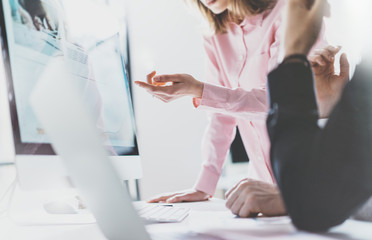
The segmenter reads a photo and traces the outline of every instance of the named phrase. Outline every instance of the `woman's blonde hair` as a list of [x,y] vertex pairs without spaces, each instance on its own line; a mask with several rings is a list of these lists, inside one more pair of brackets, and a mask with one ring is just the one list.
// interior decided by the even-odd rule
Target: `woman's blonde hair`
[[231,11],[226,10],[219,14],[215,14],[208,8],[199,0],[186,0],[192,3],[199,9],[203,16],[208,22],[210,26],[212,31],[216,34],[225,33],[229,28],[229,22],[233,22],[237,23],[241,22],[245,18],[250,15],[254,15],[259,14],[266,10],[275,7],[276,0],[230,0],[229,6],[230,4]]

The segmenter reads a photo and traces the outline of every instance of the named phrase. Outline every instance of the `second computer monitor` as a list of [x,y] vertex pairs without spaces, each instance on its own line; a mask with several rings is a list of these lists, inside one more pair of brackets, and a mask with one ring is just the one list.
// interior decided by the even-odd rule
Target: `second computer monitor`
[[66,0],[62,1],[30,0],[3,0],[0,7],[1,12],[0,21],[2,46],[13,132],[17,166],[21,185],[26,188],[53,187],[69,184],[68,178],[60,159],[56,156],[49,139],[30,105],[30,96],[40,77],[53,59],[59,57],[63,58],[82,96],[89,106],[91,113],[95,116],[96,125],[101,133],[107,149],[123,179],[136,179],[142,177],[142,171],[138,150],[132,100],[130,90],[130,83],[126,70],[126,61],[129,55],[126,42],[127,36],[124,1],[118,0]]

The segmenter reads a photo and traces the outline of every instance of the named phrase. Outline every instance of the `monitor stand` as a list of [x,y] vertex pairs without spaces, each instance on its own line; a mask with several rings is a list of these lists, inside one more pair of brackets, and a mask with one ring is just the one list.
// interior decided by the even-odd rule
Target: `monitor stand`
[[70,225],[95,223],[96,221],[94,217],[84,205],[84,204],[77,193],[75,189],[71,189],[40,191],[25,191],[19,188],[18,184],[17,184],[11,197],[11,201],[8,214],[11,219],[17,224],[22,225]]

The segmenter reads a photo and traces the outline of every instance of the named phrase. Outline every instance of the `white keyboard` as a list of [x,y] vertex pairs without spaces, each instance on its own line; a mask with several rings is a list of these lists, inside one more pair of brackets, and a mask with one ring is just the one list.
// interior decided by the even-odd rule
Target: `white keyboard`
[[169,204],[158,204],[142,203],[140,204],[135,204],[135,208],[136,208],[139,216],[145,220],[151,222],[181,222],[184,218],[188,216],[190,209],[181,207],[179,207]]

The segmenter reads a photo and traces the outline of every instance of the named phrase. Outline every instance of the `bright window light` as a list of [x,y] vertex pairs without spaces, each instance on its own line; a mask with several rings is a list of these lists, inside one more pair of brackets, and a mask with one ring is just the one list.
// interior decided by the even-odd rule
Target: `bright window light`
[[352,64],[357,64],[360,60],[361,55],[365,50],[366,47],[370,47],[371,42],[372,24],[370,11],[372,8],[372,0],[329,0],[331,7],[331,18],[326,20],[326,24],[327,28],[326,33],[329,43],[333,45],[339,45],[343,47],[342,51],[347,53],[349,59]]

